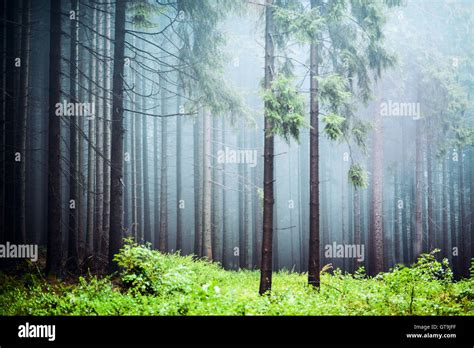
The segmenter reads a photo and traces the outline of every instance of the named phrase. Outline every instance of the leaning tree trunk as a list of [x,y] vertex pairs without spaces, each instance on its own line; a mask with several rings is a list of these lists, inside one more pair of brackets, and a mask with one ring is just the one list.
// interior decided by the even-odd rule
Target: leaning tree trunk
[[[264,145],[264,198],[263,227],[261,271],[259,293],[261,295],[271,290],[272,278],[272,254],[273,232],[274,187],[274,148],[273,123],[267,111],[265,111],[265,129],[264,134],[265,138]],[[274,15],[273,0],[266,0],[266,11],[265,15],[266,19],[265,40],[265,81],[264,86],[266,90],[271,89],[274,73],[275,66],[274,61],[274,43],[273,39],[274,31]],[[265,110],[270,106],[265,105]]]
[[125,0],[116,0],[115,26],[114,30],[115,34],[113,84],[112,120],[111,167],[111,196],[110,219],[109,254],[109,269],[113,271],[117,270],[117,264],[113,262],[114,255],[118,253],[122,244],[123,224],[123,140],[124,133],[123,122],[123,83],[124,61],[125,23]]

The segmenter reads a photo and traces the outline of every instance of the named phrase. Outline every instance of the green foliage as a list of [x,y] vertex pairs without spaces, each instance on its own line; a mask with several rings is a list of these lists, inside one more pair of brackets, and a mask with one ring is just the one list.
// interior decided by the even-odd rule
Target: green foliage
[[39,274],[28,273],[21,277],[14,277],[0,273],[0,315],[169,315],[173,316],[182,315],[474,315],[473,278],[452,282],[452,273],[446,260],[436,261],[436,252],[423,255],[411,268],[399,265],[390,272],[382,273],[375,277],[367,277],[363,266],[353,274],[343,274],[339,269],[331,273],[325,271],[321,273],[321,289],[317,291],[307,285],[307,275],[282,271],[274,274],[271,296],[258,296],[259,272],[243,270],[237,272],[224,270],[217,264],[173,254],[163,254],[128,240],[116,259],[123,267],[118,281],[109,277],[102,279],[93,276],[81,277],[76,282],[52,283],[44,279]]
[[332,140],[336,140],[340,139],[343,135],[343,125],[346,120],[345,118],[334,113],[329,113],[331,114],[325,115],[322,119],[322,120],[325,124],[325,129],[324,127],[325,132],[330,139]]
[[290,138],[299,139],[300,128],[305,127],[304,108],[303,98],[296,89],[293,84],[293,79],[282,75],[277,75],[272,84],[271,89],[263,91],[263,99],[265,103],[265,115],[270,118],[273,126],[271,132],[282,137],[289,143]]
[[352,164],[349,170],[348,175],[349,180],[352,184],[355,187],[364,189],[367,188],[368,184],[368,176],[366,171],[360,164],[356,163],[357,164]]
[[367,150],[366,145],[366,141],[368,133],[372,128],[372,125],[359,119],[355,123],[352,128],[352,135],[355,142],[360,149],[365,153]]
[[321,31],[324,23],[318,8],[311,9],[307,11],[302,11],[299,9],[280,7],[276,7],[274,14],[276,25],[286,36],[291,36],[301,43],[310,43],[312,42],[317,43],[317,38]]
[[318,92],[320,100],[323,104],[327,105],[332,111],[336,111],[340,110],[351,97],[351,93],[348,91],[347,86],[345,79],[338,75],[333,74],[326,77],[317,77],[318,81]]

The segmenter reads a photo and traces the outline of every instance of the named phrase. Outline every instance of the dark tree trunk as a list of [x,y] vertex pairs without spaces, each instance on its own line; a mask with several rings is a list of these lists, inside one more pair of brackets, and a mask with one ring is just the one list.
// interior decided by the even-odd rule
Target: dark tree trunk
[[[264,147],[264,199],[262,253],[261,272],[259,293],[262,295],[266,292],[271,290],[272,278],[272,254],[273,232],[274,187],[274,148],[273,123],[266,111],[265,114],[265,129],[264,134],[265,138]],[[265,41],[265,89],[270,90],[274,76],[274,71],[275,67],[274,60],[274,43],[273,39],[274,31],[274,18],[273,0],[266,0],[266,7],[265,14],[266,18]],[[269,105],[265,105],[265,110],[268,106]]]
[[[78,140],[78,134],[77,129],[78,125],[77,118],[73,117],[69,119],[70,125],[70,137],[69,154],[70,158],[69,181],[69,198],[70,202],[69,213],[68,259],[67,267],[70,272],[77,272],[79,265],[79,245],[78,241],[79,235],[78,225],[79,217],[79,208],[80,200],[77,199],[80,195],[79,186]],[[70,102],[74,103],[78,103],[77,92],[77,79],[78,49],[77,36],[79,28],[79,21],[77,19],[71,20],[70,35],[70,69],[69,73],[70,77]],[[71,10],[77,14],[79,9],[77,0],[71,0]]]
[[[318,75],[318,49],[315,43],[312,43],[310,50],[310,122],[311,126],[310,133],[310,214],[310,234],[308,258],[308,283],[316,288],[320,286],[320,205],[319,196],[319,128],[318,124],[319,120],[318,83],[316,78]],[[317,0],[311,0],[311,7],[314,8],[317,6]]]
[[60,165],[61,160],[60,143],[60,117],[55,114],[55,107],[56,103],[60,102],[61,93],[60,86],[61,43],[61,0],[51,0],[51,7],[50,32],[51,30],[50,44],[49,103],[48,167],[48,228],[47,259],[46,270],[47,274],[57,276],[61,274],[62,248],[61,221],[61,205],[60,192],[61,188],[60,181],[61,172]]
[[118,253],[122,245],[123,223],[123,140],[124,133],[123,124],[123,83],[124,61],[125,21],[125,0],[116,0],[115,27],[115,34],[113,84],[112,122],[111,165],[111,196],[110,219],[109,254],[109,268],[111,272],[117,270],[117,265],[113,260],[114,255]]

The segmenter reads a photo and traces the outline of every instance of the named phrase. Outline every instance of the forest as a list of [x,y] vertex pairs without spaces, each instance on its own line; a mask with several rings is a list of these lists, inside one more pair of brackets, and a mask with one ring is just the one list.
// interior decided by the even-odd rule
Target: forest
[[474,315],[474,2],[465,0],[0,0],[1,73],[0,85],[0,315]]

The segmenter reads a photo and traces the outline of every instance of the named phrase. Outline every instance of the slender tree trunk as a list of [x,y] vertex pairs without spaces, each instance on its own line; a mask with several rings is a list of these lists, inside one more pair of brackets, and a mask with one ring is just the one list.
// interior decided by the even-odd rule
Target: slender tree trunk
[[[151,242],[151,232],[150,209],[150,195],[149,191],[150,187],[149,177],[148,144],[148,125],[147,118],[148,117],[144,116],[142,122],[143,148],[142,155],[143,153],[143,221],[143,230],[144,240],[147,242]],[[145,113],[147,109],[147,102],[145,96],[142,99],[142,108]],[[145,93],[146,87],[145,79],[142,79],[142,93]]]
[[207,257],[207,259],[212,260],[213,256],[212,251],[211,218],[211,175],[212,171],[211,164],[211,116],[209,112],[205,110],[204,115],[203,150],[203,256]]
[[153,121],[153,134],[154,162],[154,191],[153,189],[154,197],[154,245],[157,249],[159,245],[160,225],[160,179],[160,170],[159,166],[160,154],[158,149],[159,147],[159,125],[160,119],[156,116]]
[[23,0],[22,14],[21,53],[21,66],[19,91],[20,95],[20,109],[18,113],[16,149],[21,153],[21,159],[17,166],[18,188],[17,196],[18,194],[16,213],[17,214],[16,229],[19,234],[19,242],[26,243],[26,165],[27,158],[26,154],[27,146],[27,140],[26,136],[27,124],[29,92],[29,68],[30,46],[30,0]]
[[398,168],[395,168],[394,181],[394,206],[393,210],[394,214],[393,221],[394,219],[394,227],[393,225],[394,233],[394,245],[395,253],[394,258],[395,263],[401,262],[401,244],[400,240],[401,236],[401,228],[400,210],[398,206],[398,198],[400,195],[399,181],[398,174]]
[[[427,161],[427,190],[428,198],[427,196],[428,204],[428,240],[428,251],[431,252],[435,247],[436,242],[435,233],[435,222],[433,198],[434,193],[433,190],[433,168],[432,161],[433,151],[432,147],[431,138],[427,137],[426,141],[427,147],[427,155],[426,153]],[[431,127],[430,129],[430,135],[431,133]]]
[[[310,122],[311,126],[310,133],[310,211],[310,234],[308,259],[308,283],[317,288],[320,286],[320,212],[319,189],[319,124],[318,80],[317,82],[319,60],[318,55],[318,49],[316,44],[312,43],[310,49]],[[316,8],[317,4],[317,0],[311,0],[311,7]]]
[[458,163],[459,167],[459,188],[458,193],[459,191],[458,199],[459,203],[459,234],[460,244],[460,274],[465,277],[469,277],[469,260],[470,262],[469,253],[470,249],[469,240],[467,234],[466,220],[465,209],[465,198],[464,175],[464,167],[463,148],[459,146],[459,159]]
[[[95,218],[94,247],[95,255],[101,255],[101,246],[103,230],[103,192],[104,188],[103,145],[103,132],[104,122],[103,118],[104,112],[104,69],[103,62],[97,59],[96,66],[96,74],[97,78],[96,83],[97,85],[95,90],[97,95],[97,111],[95,117],[96,122],[95,123],[96,130],[95,137],[96,155],[95,172],[95,200],[94,204],[95,210]],[[98,33],[96,36],[95,46],[98,53],[103,53],[103,40],[101,36],[103,33],[103,14],[97,9],[95,9],[95,22]],[[94,6],[98,6],[97,2]]]
[[[16,17],[19,10],[19,3],[15,1],[8,1],[6,7],[6,16],[5,29],[6,33],[5,42],[5,51],[9,53],[6,57],[5,62],[5,96],[4,147],[4,222],[5,240],[14,243],[16,238],[15,233],[16,228],[15,223],[15,203],[16,199],[15,194],[15,151],[15,117],[17,110],[15,105],[16,95],[15,82],[18,72],[17,64],[16,46],[17,32]],[[50,113],[54,116],[54,103]]]
[[[95,155],[99,155],[95,152],[96,132],[95,125],[97,116],[97,112],[92,119],[92,117],[90,118],[88,124],[89,127],[88,132],[88,181],[87,188],[88,192],[87,201],[87,224],[86,247],[86,259],[88,259],[94,255],[94,235],[96,234],[95,225],[95,207],[97,191],[95,189]],[[97,90],[95,85],[96,81],[96,68],[97,60],[91,52],[89,55],[90,77],[89,90],[90,94],[89,96],[91,105],[96,105],[96,94]],[[89,11],[92,16],[92,21],[91,25],[95,30],[97,21],[97,11],[92,0],[90,0],[88,5],[92,7]],[[91,38],[91,48],[92,52],[96,52],[96,34],[92,31],[90,32]]]
[[[353,193],[353,198],[354,202],[353,206],[354,212],[354,243],[357,245],[361,245],[361,216],[360,197],[359,188],[355,186]],[[357,269],[360,265],[358,259],[355,259],[355,269]]]
[[416,126],[416,168],[415,191],[415,232],[414,255],[415,259],[419,257],[423,251],[423,229],[422,218],[423,198],[422,194],[423,172],[422,164],[423,166],[422,141],[422,136],[421,125],[420,121],[417,121]]
[[[261,272],[259,293],[261,295],[271,290],[272,280],[272,254],[273,232],[274,187],[274,148],[273,123],[266,110],[265,113],[265,124],[264,161],[264,201],[263,224],[262,253]],[[275,69],[274,58],[274,43],[273,39],[274,31],[274,15],[273,0],[266,0],[265,18],[266,22],[265,35],[265,89],[270,90],[274,76]],[[267,109],[268,105],[264,107]]]
[[178,88],[177,105],[177,113],[179,114],[176,121],[176,181],[177,199],[178,203],[177,205],[176,224],[177,228],[176,235],[176,250],[182,252],[183,246],[183,213],[184,207],[181,203],[185,204],[183,195],[182,184],[183,184],[182,175],[182,116],[180,111],[181,109],[181,98],[180,94],[182,89]]
[[115,254],[117,254],[122,244],[123,224],[123,138],[124,134],[123,123],[123,83],[124,61],[125,21],[125,0],[116,0],[115,25],[114,65],[113,78],[112,136],[111,151],[111,196],[110,219],[109,254],[109,267],[111,272],[117,270],[117,265],[112,260]]
[[[69,226],[68,249],[68,258],[67,267],[70,272],[77,272],[79,265],[78,249],[79,245],[78,243],[79,233],[78,227],[79,215],[79,206],[78,198],[80,194],[78,182],[79,182],[78,143],[78,134],[77,130],[78,124],[76,116],[69,119],[70,131],[70,140],[69,151],[70,155],[69,183],[69,197],[70,201],[69,212]],[[78,55],[78,46],[77,39],[79,27],[79,21],[77,19],[71,20],[70,34],[71,38],[70,47],[70,69],[69,73],[70,77],[70,102],[74,103],[78,103],[77,90],[77,77]],[[79,9],[77,0],[71,0],[71,9],[77,15]]]
[[372,223],[371,229],[372,235],[371,240],[372,244],[373,256],[371,271],[372,274],[376,274],[382,272],[384,268],[383,251],[383,206],[382,208],[383,200],[383,123],[382,116],[379,109],[377,107],[374,113],[375,119],[374,126],[373,149],[373,169],[372,174],[373,178],[372,191]]
[[202,185],[201,175],[202,169],[202,153],[201,151],[202,145],[200,141],[200,122],[201,122],[198,116],[194,121],[193,134],[194,168],[194,231],[195,229],[194,238],[194,254],[198,256],[202,255]]
[[[104,111],[104,128],[103,145],[104,157],[105,159],[103,163],[104,182],[103,189],[103,225],[102,230],[103,234],[101,246],[101,249],[107,259],[108,259],[110,224],[110,172],[110,150],[111,114],[112,111],[111,106],[112,93],[111,95],[111,86],[112,70],[111,63],[108,59],[105,66],[104,75],[105,88],[104,95],[105,100]],[[111,10],[110,6],[106,4],[105,25],[104,33],[106,37],[104,38],[105,46],[105,53],[108,54],[111,52],[111,14],[109,13]]]
[[[6,64],[9,60],[6,54],[2,54],[0,58],[0,136],[0,212],[0,226],[5,226],[5,172],[5,135],[4,130],[6,113],[5,104],[7,96],[6,95],[6,88],[5,84],[6,78]],[[0,0],[0,16],[1,24],[0,26],[1,50],[6,52],[6,18],[6,0]],[[5,235],[6,231],[2,228],[0,231],[0,242],[5,243]]]
[[[160,198],[160,222],[159,245],[159,250],[163,252],[167,251],[168,247],[168,208],[167,203],[168,189],[168,182],[167,178],[168,174],[168,160],[167,156],[168,150],[167,142],[168,142],[167,130],[168,122],[167,117],[162,117],[161,122],[161,175]],[[168,96],[165,89],[164,81],[161,81],[162,86],[161,91],[161,114],[165,116],[168,112],[168,102],[167,100]]]
[[448,208],[449,210],[448,203],[448,181],[446,163],[446,158],[443,158],[442,161],[442,241],[443,239],[442,248],[442,253],[443,257],[451,259],[450,254],[451,256],[449,245],[449,213]]
[[61,220],[60,178],[61,174],[60,164],[61,160],[60,143],[60,118],[55,113],[55,107],[56,103],[60,102],[61,95],[60,76],[61,50],[61,0],[51,0],[50,37],[50,59],[49,88],[50,92],[49,97],[49,122],[48,127],[49,131],[48,140],[48,232],[46,272],[50,275],[56,276],[61,274],[62,249]]
[[[222,184],[222,169],[217,162],[217,160],[214,160],[213,171],[214,182],[212,186],[213,196],[212,222],[213,226],[212,231],[212,254],[215,260],[222,262],[222,218],[223,214],[222,207],[222,193],[223,189]],[[213,149],[212,153],[214,159],[217,153],[219,145],[218,141],[220,140],[219,134],[221,125],[221,117],[213,117]]]

